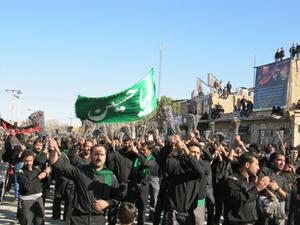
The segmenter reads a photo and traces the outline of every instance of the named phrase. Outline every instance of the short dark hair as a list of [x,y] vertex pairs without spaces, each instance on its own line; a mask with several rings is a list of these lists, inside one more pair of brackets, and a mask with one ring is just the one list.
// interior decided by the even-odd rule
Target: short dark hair
[[122,143],[130,141],[132,140],[128,137],[124,137],[126,138],[123,138],[122,142],[124,142]]
[[122,202],[119,207],[118,210],[118,219],[119,219],[121,224],[128,224],[133,223],[136,216],[136,208],[134,204],[129,202]]
[[238,159],[239,166],[240,168],[243,167],[246,162],[247,164],[247,162],[251,164],[252,162],[253,164],[253,162],[256,157],[253,153],[249,152],[244,152]]
[[188,144],[187,145],[188,149],[189,148],[194,146],[199,148],[200,150],[201,151],[202,151],[202,147],[200,143],[192,141],[193,142],[191,142]]
[[41,138],[37,138],[33,143],[33,145],[37,144],[38,143],[43,143],[43,140]]
[[91,154],[94,150],[95,149],[99,147],[103,147],[104,148],[106,153],[107,153],[107,149],[105,145],[101,144],[97,144],[93,146],[91,150]]
[[285,152],[279,151],[275,151],[277,152],[272,153],[269,158],[270,163],[274,163],[274,162],[278,157],[280,155],[284,156],[285,157],[286,157],[284,153]]
[[293,157],[290,155],[286,157],[286,164],[293,164]]
[[93,144],[93,140],[91,139],[85,139],[84,145],[86,142],[89,142]]
[[147,141],[141,144],[142,147],[148,147],[146,148],[152,152],[155,148],[154,142],[151,142]]
[[35,157],[35,155],[33,151],[29,149],[28,149],[24,150],[24,151],[21,156],[22,161],[23,159],[29,157],[27,156],[31,156]]

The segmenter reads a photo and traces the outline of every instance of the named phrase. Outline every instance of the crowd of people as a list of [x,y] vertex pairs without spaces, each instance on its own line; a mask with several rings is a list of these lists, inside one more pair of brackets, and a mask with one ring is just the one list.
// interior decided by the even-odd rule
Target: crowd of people
[[[165,140],[153,133],[147,133],[143,136],[134,139],[125,136],[121,139],[104,135],[86,138],[16,135],[13,129],[9,129],[6,136],[1,137],[2,153],[2,160],[10,163],[10,167],[13,172],[6,187],[6,192],[13,186],[18,205],[16,217],[21,225],[44,225],[45,214],[44,205],[54,183],[53,218],[59,220],[63,217],[66,224],[91,225],[106,224],[113,225],[118,222],[122,224],[132,224],[135,219],[138,225],[142,225],[147,221],[155,225],[201,225],[205,224],[212,225],[220,224],[229,225],[274,225],[289,225],[300,224],[300,161],[298,161],[298,150],[283,144],[279,146],[274,145],[262,146],[255,144],[245,144],[237,135],[232,142],[228,142],[215,133],[206,138],[197,132],[191,132],[184,141],[179,135],[172,135]],[[64,203],[64,212],[61,216],[61,203]],[[146,218],[147,208],[150,216]]]

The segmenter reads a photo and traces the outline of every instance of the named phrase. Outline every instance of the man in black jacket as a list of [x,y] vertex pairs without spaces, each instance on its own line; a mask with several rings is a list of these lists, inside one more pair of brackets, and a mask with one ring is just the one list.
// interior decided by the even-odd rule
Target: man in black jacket
[[224,225],[253,225],[258,218],[257,213],[257,201],[259,196],[259,192],[263,190],[268,186],[270,182],[270,178],[266,176],[259,180],[258,181],[256,175],[259,168],[259,162],[252,153],[246,152],[240,156],[239,161],[239,171],[228,177],[227,181],[224,195],[228,197],[225,199],[224,212]]
[[[197,223],[194,211],[198,206],[203,207],[205,202],[206,188],[206,181],[204,172],[202,167],[198,160],[192,155],[195,155],[194,149],[188,149],[186,145],[180,140],[179,136],[173,136],[166,147],[160,153],[157,160],[164,171],[164,172],[168,173],[168,191],[166,199],[167,204],[165,210],[165,214],[163,224],[167,225],[171,224],[188,225],[195,225]],[[169,157],[169,154],[175,149],[171,146],[176,146],[178,151],[176,157]],[[189,151],[192,150],[193,154]]]
[[[269,161],[270,163],[270,167],[265,167],[260,170],[260,177],[264,176],[268,176],[270,178],[270,182],[267,189],[262,193],[261,201],[262,205],[267,205],[275,206],[275,210],[270,213],[268,211],[262,215],[260,219],[262,224],[274,224],[272,223],[285,224],[285,201],[289,190],[286,178],[284,175],[283,170],[285,166],[285,154],[282,152],[275,152],[270,155]],[[266,198],[274,200],[266,202]],[[266,209],[271,207],[262,207]],[[278,204],[274,204],[274,202],[278,202]]]
[[17,177],[19,182],[20,188],[19,190],[21,211],[20,215],[20,224],[23,225],[31,224],[40,225],[44,225],[44,209],[42,195],[43,188],[42,187],[42,180],[49,176],[50,168],[47,166],[43,172],[38,166],[33,166],[34,158],[34,152],[30,150],[25,150],[21,157],[24,163],[24,167],[19,171]]
[[[33,165],[38,167],[42,170],[46,168],[47,162],[47,153],[44,151],[43,146],[43,140],[39,138],[35,140],[33,144],[33,151],[35,154],[34,163]],[[43,198],[45,204],[45,200],[48,196],[50,192],[50,189],[51,177],[47,177],[46,179],[43,179]]]
[[137,148],[132,142],[131,144],[131,149],[132,153],[136,155],[131,172],[129,176],[128,193],[126,200],[130,202],[137,202],[138,214],[138,225],[143,225],[145,220],[145,215],[149,194],[150,182],[151,176],[158,176],[158,165],[156,162],[155,158],[152,153],[153,147],[149,143],[145,143],[141,144],[140,152]]
[[72,179],[75,184],[74,206],[70,220],[70,225],[103,225],[106,223],[105,212],[108,207],[115,206],[118,202],[119,197],[118,190],[118,183],[116,178],[111,171],[105,168],[106,154],[106,148],[102,145],[95,145],[91,151],[91,164],[76,167],[69,164],[64,164],[58,155],[59,151],[57,144],[54,139],[50,139],[49,145],[51,150],[51,163],[54,168],[64,171],[66,177]]
[[[128,188],[129,177],[132,167],[133,162],[129,159],[122,155],[116,148],[118,148],[117,144],[115,139],[111,140],[108,136],[104,135],[103,138],[104,142],[108,145],[107,152],[106,164],[107,168],[113,172],[119,182],[120,200],[123,201],[127,194]],[[115,225],[117,221],[117,212],[118,208],[117,205],[114,207],[110,207],[108,214],[108,224],[111,225]]]
[[200,165],[204,172],[204,176],[202,177],[198,180],[200,184],[199,196],[198,197],[197,206],[194,212],[195,217],[196,225],[203,225],[205,221],[205,202],[208,192],[207,193],[210,184],[212,189],[212,181],[211,170],[210,166],[208,162],[201,159],[201,155],[204,148],[203,143],[193,142],[191,142],[188,146],[191,155],[195,157],[199,162]]

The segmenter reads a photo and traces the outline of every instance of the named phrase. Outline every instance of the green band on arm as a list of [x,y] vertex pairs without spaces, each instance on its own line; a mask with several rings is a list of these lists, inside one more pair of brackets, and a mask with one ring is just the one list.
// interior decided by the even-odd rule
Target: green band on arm
[[205,198],[201,199],[198,199],[197,203],[197,207],[201,207],[205,206]]

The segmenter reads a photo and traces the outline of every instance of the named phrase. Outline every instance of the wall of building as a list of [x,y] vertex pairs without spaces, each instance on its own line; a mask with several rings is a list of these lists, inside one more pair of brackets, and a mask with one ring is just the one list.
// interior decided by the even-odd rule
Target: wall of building
[[290,72],[289,89],[289,94],[288,103],[289,109],[293,109],[293,104],[296,104],[297,102],[300,98],[300,60],[298,59],[293,59],[295,60],[291,60],[290,68]]
[[293,146],[297,146],[300,145],[300,110],[296,110],[289,113],[291,113],[291,131],[292,133],[291,142]]

